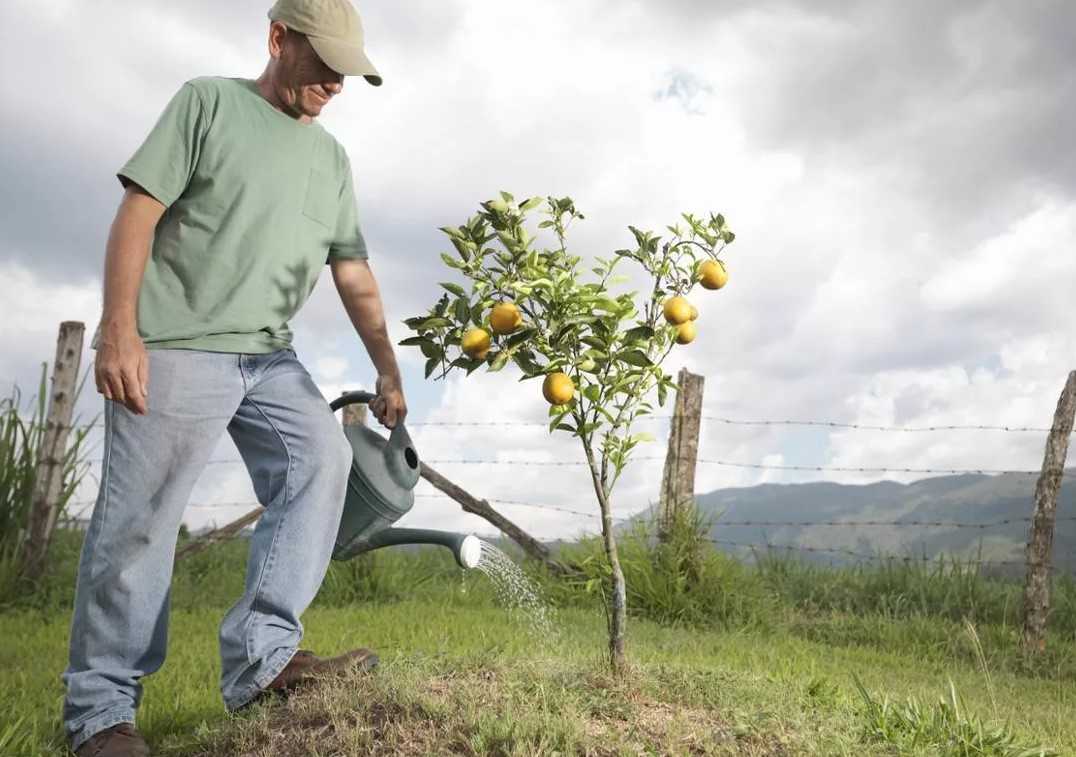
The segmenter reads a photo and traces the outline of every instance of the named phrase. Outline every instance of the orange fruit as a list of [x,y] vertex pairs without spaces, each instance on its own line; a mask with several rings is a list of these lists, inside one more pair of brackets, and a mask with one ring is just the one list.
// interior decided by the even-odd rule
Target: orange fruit
[[542,391],[545,398],[551,405],[562,405],[568,403],[574,395],[575,391],[575,387],[570,377],[566,374],[562,372],[555,372],[547,375],[543,383]]
[[693,322],[689,321],[677,326],[676,342],[682,345],[689,344],[696,338],[697,332],[697,328]]
[[698,310],[693,304],[691,307],[691,316],[689,320],[694,321],[698,318],[699,314]]
[[701,277],[700,282],[703,287],[710,290],[715,290],[720,289],[727,283],[729,276],[727,270],[721,261],[711,259],[703,262],[698,269]]
[[508,334],[512,332],[522,324],[522,317],[519,310],[515,304],[511,302],[502,302],[495,305],[492,309],[490,315],[490,324],[493,331],[500,335]]
[[665,301],[663,308],[664,316],[669,323],[675,325],[679,325],[690,320],[691,316],[691,306],[687,299],[682,296],[675,296]]
[[464,353],[469,357],[473,359],[485,359],[486,355],[489,351],[491,342],[489,333],[480,328],[472,328],[463,335],[461,342],[461,347]]

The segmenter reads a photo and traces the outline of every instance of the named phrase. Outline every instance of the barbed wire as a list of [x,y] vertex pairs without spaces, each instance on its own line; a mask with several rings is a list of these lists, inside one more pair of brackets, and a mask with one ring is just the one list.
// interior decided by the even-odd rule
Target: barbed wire
[[[700,416],[702,420],[726,425],[771,427],[778,426],[793,426],[900,433],[920,433],[966,431],[991,431],[1011,433],[1051,433],[1054,428],[1023,425],[960,424],[943,424],[912,426],[855,423],[827,420],[803,419],[739,419],[705,414]],[[489,420],[485,421],[414,421],[406,424],[410,427],[548,427],[548,421],[515,421]],[[673,415],[640,415],[633,422],[669,421],[673,419]],[[68,429],[103,427],[103,420],[90,423],[67,425]],[[47,424],[31,423],[30,426],[43,426]]]
[[[740,462],[706,458],[695,458],[696,463],[709,464],[730,467],[772,470],[823,472],[894,473],[939,474],[964,475],[968,474],[985,475],[1015,474],[1020,475],[1039,475],[1040,470],[994,469],[990,468],[932,468],[802,465],[792,465]],[[435,459],[423,461],[433,465],[508,465],[550,467],[567,467],[588,465],[587,461],[557,460],[504,460],[482,459]],[[669,459],[665,456],[641,456],[630,458],[634,461],[664,461]]]
[[[578,510],[555,505],[551,505],[510,499],[494,498],[480,498],[492,504],[521,507],[559,512],[589,518],[601,518],[600,512]],[[416,493],[415,498],[422,498],[453,499],[449,496],[444,494],[424,493]],[[631,515],[617,516],[612,517],[614,522],[620,522],[632,519],[637,513]]]
[[[871,562],[935,563],[941,565],[945,564],[967,566],[1005,566],[1026,568],[1030,565],[1037,565],[1037,561],[1019,560],[983,560],[940,555],[934,557],[920,556],[916,557],[908,556],[871,554],[843,548],[816,547],[801,545],[751,543],[711,538],[706,540],[714,545],[747,548],[753,551],[761,550],[766,551],[778,550],[840,555]],[[1056,572],[1068,572],[1059,570],[1051,563],[1050,568]]]
[[[783,464],[753,463],[705,458],[694,458],[697,463],[747,469],[810,472],[935,474],[956,475],[1039,475],[1042,470],[978,468],[929,468],[866,466],[788,465]],[[432,465],[510,465],[548,467],[580,467],[589,464],[582,460],[556,460],[552,461],[534,460],[454,459],[433,459],[422,461]],[[225,465],[246,464],[242,459],[227,458],[206,460],[206,465]],[[641,456],[630,458],[634,461],[666,461],[667,456]],[[103,461],[100,457],[83,462],[99,466]],[[673,460],[680,459],[674,455]]]
[[[820,521],[790,520],[739,520],[729,521],[718,519],[713,522],[713,527],[795,527],[802,528],[819,527],[842,528],[872,527],[921,528],[927,527],[983,530],[1021,523],[1030,523],[1034,519],[1028,515],[985,522],[971,522],[947,520],[862,520],[840,521],[836,520]],[[587,511],[556,505],[502,498],[483,498],[488,503],[549,511],[596,519],[601,517],[600,512]],[[213,502],[190,502],[185,507],[192,509],[214,509],[262,506],[258,502],[249,500]],[[418,499],[452,500],[451,496],[441,493],[420,492],[413,495]],[[651,506],[649,502],[646,506],[628,515],[618,515],[613,518],[614,522],[622,522],[630,520],[645,512]],[[68,506],[95,505],[96,499],[70,500]],[[1076,522],[1076,516],[1055,517],[1055,522]]]
[[[957,521],[929,520],[885,521],[870,520],[848,521],[727,521],[718,520],[714,522],[713,526],[758,527],[936,527],[978,529],[982,530],[1020,523],[1029,523],[1033,521],[1033,517],[1014,517],[989,522],[975,523]],[[1055,522],[1076,521],[1076,516],[1055,517]]]

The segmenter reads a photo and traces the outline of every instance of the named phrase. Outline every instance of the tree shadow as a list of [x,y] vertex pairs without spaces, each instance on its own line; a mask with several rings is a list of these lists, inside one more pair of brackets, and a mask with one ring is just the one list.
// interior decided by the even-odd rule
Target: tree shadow
[[309,297],[317,281],[319,271],[314,271],[307,261],[299,261],[293,265],[285,266],[285,278],[275,278],[274,283],[282,295],[282,303],[273,309],[284,322],[295,315],[300,307]]

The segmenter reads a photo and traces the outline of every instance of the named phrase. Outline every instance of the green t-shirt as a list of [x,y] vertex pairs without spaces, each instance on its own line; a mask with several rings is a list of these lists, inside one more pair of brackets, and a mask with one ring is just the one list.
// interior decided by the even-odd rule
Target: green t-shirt
[[[167,207],[154,231],[153,245],[139,292],[137,311],[138,332],[147,348],[184,348],[226,352],[263,353],[291,346],[292,333],[287,324],[308,298],[324,265],[334,258],[368,258],[358,221],[351,166],[343,146],[316,121],[306,124],[281,112],[264,99],[251,78],[201,77],[186,81],[170,101],[142,145],[116,175],[124,187],[135,181]],[[90,345],[97,349],[100,323]]]

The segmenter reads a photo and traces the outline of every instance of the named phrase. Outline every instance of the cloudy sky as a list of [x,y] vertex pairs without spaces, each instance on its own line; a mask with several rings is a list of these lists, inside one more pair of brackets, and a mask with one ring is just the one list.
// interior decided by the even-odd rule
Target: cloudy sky
[[[570,195],[587,218],[569,240],[575,252],[600,255],[630,244],[629,224],[660,231],[683,211],[724,213],[738,238],[725,253],[732,280],[722,292],[697,291],[700,339],[673,353],[667,367],[706,375],[704,413],[714,418],[831,420],[846,423],[1048,425],[1076,347],[1071,293],[1076,279],[1076,155],[1066,134],[1076,133],[1076,7],[1069,3],[782,0],[736,3],[713,0],[601,1],[368,0],[361,4],[370,55],[385,77],[381,89],[351,77],[321,119],[351,154],[361,215],[395,342],[408,334],[400,320],[426,310],[448,277],[437,253],[449,248],[437,227],[462,222],[500,189],[523,196]],[[122,190],[115,176],[184,80],[203,75],[258,77],[266,62],[267,2],[7,0],[0,5],[2,118],[0,208],[0,382],[33,392],[43,360],[52,362],[58,323],[72,318],[88,324],[82,372],[91,370],[90,335],[100,315],[104,243]],[[934,434],[733,425],[704,421],[701,454],[706,459],[772,465],[1028,469],[1040,464],[1043,434],[958,431]],[[417,446],[426,460],[582,461],[579,445],[542,429],[546,408],[533,382],[518,384],[513,371],[426,383],[414,348],[398,348]],[[294,322],[297,352],[327,397],[374,383],[371,363],[345,315],[326,269],[309,303]],[[444,464],[434,466],[478,496],[589,511],[596,509],[584,467]],[[249,509],[254,493],[227,435],[201,479],[193,494],[188,523],[223,522]],[[640,424],[657,437],[618,485],[615,509],[623,515],[645,507],[657,497],[666,422]],[[702,463],[697,489],[807,480],[867,481],[884,475],[740,468]],[[570,536],[595,527],[594,518],[507,504],[503,512],[541,536]],[[489,528],[424,487],[408,523],[481,531]],[[103,409],[90,375],[76,411],[86,421]],[[434,424],[488,421],[514,425],[460,426]],[[97,487],[90,478],[79,499],[93,499]]]

